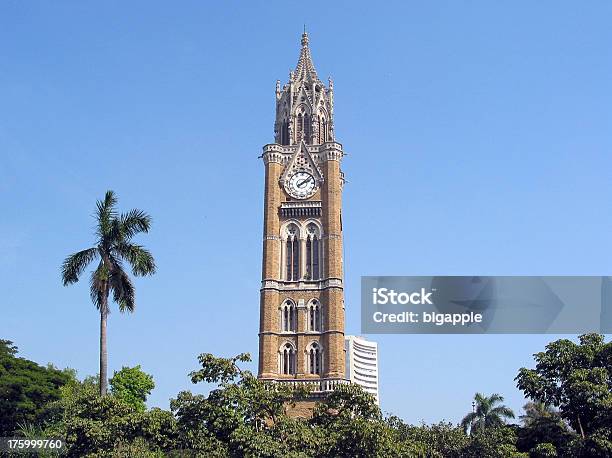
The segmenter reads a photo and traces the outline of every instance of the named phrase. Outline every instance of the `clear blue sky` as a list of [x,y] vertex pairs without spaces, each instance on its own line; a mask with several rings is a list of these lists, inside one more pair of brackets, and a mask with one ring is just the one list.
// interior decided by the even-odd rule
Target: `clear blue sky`
[[[117,191],[122,209],[141,207],[155,218],[152,233],[138,239],[154,252],[159,268],[157,276],[137,280],[137,309],[133,315],[112,314],[109,321],[109,368],[140,364],[157,382],[149,404],[166,407],[179,390],[193,388],[186,374],[197,367],[196,356],[203,351],[227,356],[248,350],[256,357],[261,256],[263,169],[260,147],[273,140],[275,80],[284,80],[297,62],[302,25],[307,23],[315,65],[321,78],[335,77],[336,134],[349,154],[343,167],[349,181],[344,196],[347,333],[359,333],[359,282],[362,275],[612,274],[612,3],[604,1],[480,2],[157,2],[3,1],[0,5],[0,280],[2,290],[0,337],[16,341],[22,355],[37,361],[76,368],[81,376],[98,372],[98,316],[89,299],[87,281],[66,289],[60,285],[59,267],[65,255],[92,244],[93,208],[108,188]],[[512,381],[519,367],[533,364],[531,355],[557,336],[509,336],[371,336],[380,343],[382,408],[411,421],[459,420],[469,409],[474,391],[502,393],[518,414],[524,400]]]

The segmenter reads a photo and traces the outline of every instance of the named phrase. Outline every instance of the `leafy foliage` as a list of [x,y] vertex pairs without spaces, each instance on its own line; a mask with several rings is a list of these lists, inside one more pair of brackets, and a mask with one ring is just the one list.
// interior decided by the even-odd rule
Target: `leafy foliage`
[[[116,456],[156,456],[163,451],[171,450],[175,447],[176,421],[170,412],[155,408],[148,411],[138,411],[133,405],[114,395],[100,396],[97,389],[98,377],[89,377],[81,382],[75,378],[63,387],[60,399],[47,405],[41,426],[42,437],[62,437],[66,442],[69,456],[89,456],[93,457]],[[118,454],[121,449],[125,454]]]
[[398,417],[392,416],[386,420],[392,428],[397,431],[400,440],[405,442],[422,444],[424,451],[423,456],[432,457],[458,458],[462,456],[463,450],[470,444],[470,438],[465,433],[461,427],[450,423],[442,422],[430,425],[423,424],[419,426],[407,425]]
[[[524,406],[525,414],[520,417],[523,423],[524,427],[517,427],[517,432],[518,438],[517,447],[521,450],[526,451],[535,456],[546,456],[545,453],[552,453],[551,450],[560,450],[573,439],[574,434],[567,425],[561,418],[560,413],[555,409],[540,402],[529,402]],[[543,443],[542,447],[538,446]]]
[[493,426],[485,429],[486,430],[476,429],[470,436],[470,443],[463,451],[461,456],[467,458],[496,458],[527,457],[527,455],[519,452],[516,447],[517,438],[515,433],[511,428],[504,426]]
[[558,455],[556,447],[550,443],[539,443],[530,450],[529,454],[531,458],[548,458],[557,457]]
[[68,372],[58,370],[51,366],[43,367],[32,361],[16,356],[18,349],[10,340],[0,340],[0,436],[11,436],[19,429],[20,425],[27,425],[35,422],[44,410],[45,405],[60,398],[60,388],[70,380],[70,376]]
[[[239,366],[251,360],[247,353],[231,358],[219,358],[206,353],[199,356],[200,368],[189,374],[193,383],[213,384],[208,394],[195,394],[185,390],[171,401],[171,411],[144,408],[144,402],[154,385],[152,378],[137,366],[116,372],[112,380],[112,394],[100,397],[97,391],[98,377],[91,377],[79,382],[74,371],[37,368],[59,374],[64,378],[56,396],[20,427],[20,433],[29,437],[64,437],[68,446],[68,456],[104,457],[109,456],[133,456],[154,457],[169,456],[238,457],[314,457],[321,458],[344,457],[511,458],[570,456],[581,457],[612,456],[610,423],[597,421],[609,414],[606,403],[600,405],[600,412],[592,418],[585,418],[588,433],[584,438],[566,424],[563,406],[557,410],[537,399],[526,405],[521,425],[506,425],[505,420],[513,416],[499,395],[476,395],[475,402],[478,406],[468,420],[471,434],[465,434],[464,425],[445,423],[415,426],[406,424],[397,417],[384,418],[372,396],[355,385],[342,385],[326,396],[317,398],[306,389],[294,390],[286,385],[264,382]],[[317,400],[311,418],[293,418],[291,412],[298,401]],[[0,352],[3,358],[15,358],[15,347],[3,340]],[[602,341],[603,357],[600,350],[588,352],[598,364],[607,363],[606,346]],[[568,383],[577,380],[569,371]],[[555,358],[550,358],[549,369],[555,362]],[[589,345],[598,342],[590,337]],[[563,389],[559,381],[556,388]]]
[[375,403],[373,396],[356,385],[341,385],[316,406],[310,424],[315,428],[323,429],[325,439],[315,456],[333,457],[338,456],[368,457],[405,456],[423,451],[422,445],[399,441],[398,431],[393,429],[390,423],[383,421],[380,410]]
[[397,416],[384,419],[372,396],[356,385],[342,385],[316,404],[311,419],[296,419],[288,415],[292,402],[309,397],[308,393],[292,391],[283,385],[269,384],[257,379],[249,372],[239,368],[237,363],[251,360],[245,354],[232,358],[217,358],[209,354],[203,354],[198,358],[203,368],[191,374],[192,381],[219,384],[208,396],[183,392],[171,402],[171,407],[177,418],[179,433],[179,442],[205,456],[322,457],[412,457],[417,456],[440,457],[486,456],[497,457],[523,456],[516,451],[516,435],[510,428],[488,428],[486,432],[469,438],[461,428],[449,424],[415,427],[404,424]]
[[140,365],[138,365],[132,368],[124,367],[119,371],[114,373],[114,376],[110,379],[111,391],[115,396],[135,408],[139,412],[144,412],[146,408],[145,402],[148,396],[154,388],[155,384],[152,376],[142,371]]
[[545,351],[535,354],[536,365],[535,369],[521,368],[516,378],[517,385],[526,395],[532,399],[558,408],[562,418],[579,434],[570,441],[568,451],[573,456],[612,456],[612,343],[605,343],[604,336],[597,334],[580,335],[578,344],[566,339],[558,340],[547,345]]
[[552,407],[541,402],[535,402],[531,401],[526,403],[523,407],[525,414],[519,417],[526,427],[543,420],[551,420],[555,421],[560,419],[560,413]]

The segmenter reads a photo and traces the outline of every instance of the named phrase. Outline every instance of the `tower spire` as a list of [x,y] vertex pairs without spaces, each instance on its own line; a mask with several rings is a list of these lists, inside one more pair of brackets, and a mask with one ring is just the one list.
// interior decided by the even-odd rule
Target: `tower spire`
[[290,72],[288,84],[281,86],[277,83],[276,94],[275,142],[281,145],[298,145],[303,139],[307,145],[318,145],[328,142],[334,141],[333,112],[333,92],[332,83],[328,88],[318,77],[311,56],[308,33],[304,30],[301,39],[301,47],[299,59],[295,70]]
[[309,37],[304,24],[304,31],[301,38],[301,47],[300,56],[294,74],[294,79],[297,81],[309,80],[310,81],[318,81],[318,76],[312,60],[312,58],[309,46]]

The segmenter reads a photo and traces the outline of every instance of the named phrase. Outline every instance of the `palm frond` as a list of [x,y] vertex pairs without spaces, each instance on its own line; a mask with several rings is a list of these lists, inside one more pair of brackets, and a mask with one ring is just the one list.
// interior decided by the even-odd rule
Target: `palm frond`
[[88,248],[88,249],[80,251],[69,256],[63,262],[61,270],[63,285],[66,286],[66,285],[78,282],[80,276],[89,263],[91,263],[96,257],[98,252],[96,248]]
[[499,394],[495,393],[487,397],[491,405],[495,404],[499,402],[503,402],[504,401],[504,397]]
[[133,209],[128,212],[121,214],[119,218],[120,229],[127,242],[135,235],[139,233],[146,233],[149,231],[151,224],[151,217],[143,211],[138,209]]
[[477,413],[471,412],[470,412],[462,419],[461,424],[462,429],[463,428],[464,432],[466,432],[470,429],[474,422],[478,417]]
[[114,270],[110,280],[110,286],[113,292],[113,300],[118,304],[120,312],[133,312],[135,308],[135,289],[127,273],[121,268]]
[[490,414],[484,418],[484,428],[499,427],[503,425],[504,425],[504,420],[500,417],[496,415]]
[[117,202],[117,198],[112,190],[108,190],[105,195],[105,199],[96,202],[97,210],[96,219],[98,224],[97,233],[100,239],[105,239],[109,234],[112,226],[112,222],[116,217],[116,213],[114,208]]
[[515,414],[514,414],[513,410],[503,405],[502,406],[498,406],[494,408],[491,410],[491,414],[497,416],[501,418],[515,418]]
[[[98,310],[101,310],[104,301],[108,286],[108,270],[101,260],[96,270],[92,272],[90,279],[90,295],[92,301]],[[107,308],[106,313],[110,313],[110,310],[107,303]]]
[[127,261],[131,266],[134,275],[139,276],[151,275],[155,273],[156,267],[154,259],[151,253],[143,247],[139,245],[128,243],[119,243],[114,248],[117,254]]

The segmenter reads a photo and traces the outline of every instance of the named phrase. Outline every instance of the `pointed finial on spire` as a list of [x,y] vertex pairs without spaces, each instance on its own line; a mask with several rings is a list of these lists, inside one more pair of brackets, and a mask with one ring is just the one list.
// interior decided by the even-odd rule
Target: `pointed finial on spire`
[[297,66],[294,75],[295,81],[308,80],[318,80],[317,74],[313,64],[309,46],[309,40],[308,33],[306,32],[304,26],[304,33],[302,34],[301,43],[302,46]]

